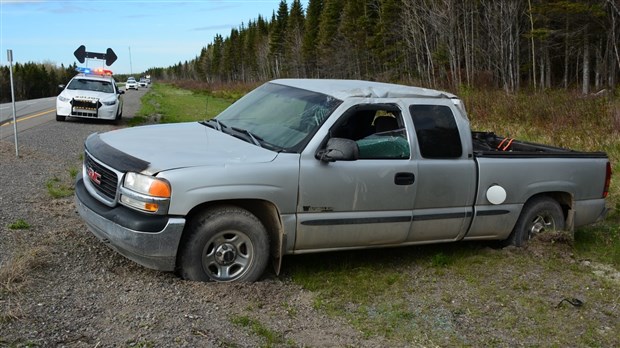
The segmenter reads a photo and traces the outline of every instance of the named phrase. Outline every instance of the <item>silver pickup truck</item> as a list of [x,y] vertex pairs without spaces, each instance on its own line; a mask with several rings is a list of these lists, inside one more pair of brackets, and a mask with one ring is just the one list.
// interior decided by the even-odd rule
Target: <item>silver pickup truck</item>
[[175,271],[185,279],[205,281],[254,281],[260,278],[271,259],[278,273],[283,255],[361,248],[387,247],[466,240],[498,240],[521,247],[536,233],[552,230],[569,230],[604,219],[612,168],[605,153],[587,153],[504,138],[489,132],[472,132],[461,100],[447,92],[399,85],[362,81],[336,80],[284,79],[270,82],[255,89],[213,119],[201,122],[144,126],[93,134],[86,139],[83,174],[76,184],[76,206],[91,232],[119,253],[144,266],[163,271]]

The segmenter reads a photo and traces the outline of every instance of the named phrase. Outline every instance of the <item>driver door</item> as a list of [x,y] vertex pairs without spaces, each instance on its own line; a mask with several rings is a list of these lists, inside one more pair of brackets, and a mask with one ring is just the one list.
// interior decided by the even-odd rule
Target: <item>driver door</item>
[[[299,199],[297,209],[297,228],[295,250],[322,250],[399,244],[406,240],[411,226],[413,205],[415,199],[417,167],[410,158],[409,144],[400,109],[395,105],[359,105],[350,109],[330,131],[330,137],[341,137],[353,140],[366,150],[360,152],[363,158],[353,161],[322,162],[314,157],[314,153],[302,155],[300,170]],[[379,116],[394,117],[399,130],[375,132],[375,120]]]

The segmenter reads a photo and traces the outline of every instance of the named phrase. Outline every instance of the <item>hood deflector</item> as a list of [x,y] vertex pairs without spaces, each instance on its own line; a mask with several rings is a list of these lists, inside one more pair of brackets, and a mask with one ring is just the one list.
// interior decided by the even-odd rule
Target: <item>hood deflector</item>
[[132,171],[133,172],[141,172],[149,167],[150,163],[125,153],[109,145],[100,139],[100,133],[93,133],[85,140],[85,148],[93,157],[111,167],[119,171],[124,172]]

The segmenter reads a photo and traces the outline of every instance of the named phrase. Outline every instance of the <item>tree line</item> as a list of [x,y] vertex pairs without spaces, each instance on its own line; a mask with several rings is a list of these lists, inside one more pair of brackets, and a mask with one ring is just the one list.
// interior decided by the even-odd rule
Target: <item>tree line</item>
[[[501,88],[509,92],[522,89],[579,88],[585,94],[603,89],[614,89],[620,81],[620,3],[615,0],[310,0],[306,9],[299,0],[293,0],[291,4],[281,1],[269,20],[260,16],[231,30],[227,37],[217,34],[195,59],[167,67],[152,68],[143,73],[162,80],[192,80],[215,84],[235,82],[256,83],[278,78],[332,78],[365,79],[456,90],[461,87]],[[29,62],[14,65],[15,98],[19,100],[58,95],[58,85],[68,82],[75,74],[75,63],[68,67]],[[8,66],[0,66],[0,102],[11,101],[9,70]]]
[[296,0],[290,4],[282,0],[270,19],[259,17],[231,30],[226,38],[219,34],[192,60],[166,68],[155,68],[148,71],[152,76],[162,79],[184,79],[216,83],[239,82],[259,82],[276,78],[344,78],[399,82],[432,87],[458,88],[462,86],[501,88],[507,91],[516,91],[520,89],[579,88],[584,92],[617,86],[620,74],[620,4],[615,0],[310,0],[306,9]]
[[[42,63],[28,62],[23,64],[17,63],[13,65],[13,74],[15,101],[40,98],[58,95],[59,91],[58,84],[66,84],[76,73],[76,64],[66,67],[62,65],[59,67],[51,63]],[[0,66],[0,103],[11,102],[10,72],[9,66]]]

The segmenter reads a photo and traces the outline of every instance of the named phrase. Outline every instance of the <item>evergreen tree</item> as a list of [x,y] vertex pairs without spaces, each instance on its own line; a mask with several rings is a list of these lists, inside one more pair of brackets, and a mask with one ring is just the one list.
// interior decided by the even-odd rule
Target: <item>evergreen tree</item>
[[222,36],[217,33],[211,46],[212,55],[211,53],[211,60],[210,75],[213,76],[216,81],[222,81],[223,79],[222,54],[223,56],[223,45],[224,41]]
[[302,48],[303,62],[304,60],[306,71],[306,76],[311,77],[318,77],[318,41],[320,22],[320,18],[323,6],[323,0],[309,0],[308,5],[305,22],[304,33]]
[[292,77],[304,77],[303,55],[304,19],[303,8],[300,0],[294,0],[291,6],[290,12],[287,21],[285,47],[285,53],[286,63],[285,65],[287,76]]
[[340,0],[324,0],[324,7],[320,17],[318,37],[318,48],[317,50],[319,57],[318,61],[319,65],[319,70],[323,76],[338,77],[340,72],[336,66],[332,63],[337,59],[339,49],[336,40],[344,3]]
[[281,0],[279,6],[277,14],[272,16],[272,20],[270,28],[270,54],[272,58],[273,68],[273,73],[276,78],[281,76],[282,70],[282,62],[284,57],[285,49],[286,34],[288,14],[288,6],[285,0]]
[[386,74],[389,80],[396,80],[403,71],[403,65],[404,53],[402,49],[404,45],[402,37],[402,29],[403,25],[402,20],[402,0],[381,0],[380,4],[379,19],[376,26],[376,34],[374,38],[372,51],[380,61],[381,73]]
[[339,60],[341,64],[340,70],[344,72],[344,77],[349,78],[355,78],[359,79],[369,75],[369,60],[367,47],[368,37],[368,33],[371,32],[370,23],[370,19],[368,15],[368,9],[366,5],[366,0],[347,0],[344,7],[343,13],[338,32],[339,45],[342,49],[340,51]]

